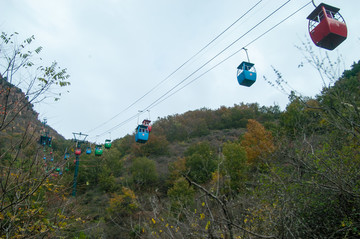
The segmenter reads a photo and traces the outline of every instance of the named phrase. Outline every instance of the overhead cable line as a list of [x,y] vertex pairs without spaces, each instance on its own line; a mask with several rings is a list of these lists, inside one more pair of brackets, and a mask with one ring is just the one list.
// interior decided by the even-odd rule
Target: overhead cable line
[[221,36],[233,26],[250,12],[258,5],[264,0],[260,0],[235,21],[224,30],[212,40],[202,48],[195,54],[192,56],[182,64],[170,74],[142,96],[120,112],[108,120],[92,129],[86,132],[88,133],[93,131],[97,129],[111,121],[129,109],[149,94],[157,88],[163,83],[166,81],[177,72],[193,59],[201,53]]
[[226,61],[238,53],[242,50],[247,47],[260,38],[265,35],[272,30],[300,11],[312,2],[309,2],[288,16],[266,31],[253,40],[251,41],[242,48],[238,50],[218,63],[189,82],[168,96],[150,107],[146,108],[146,110],[148,110],[156,106],[170,97],[187,86],[203,76],[212,70]]
[[292,0],[289,0],[283,4],[275,10],[262,20],[250,29],[245,33],[238,38],[225,48],[201,66],[200,67],[185,78],[169,90],[148,106],[143,110],[146,110],[152,108],[151,106],[155,104],[172,91],[187,80],[196,73],[211,62],[216,58],[223,53],[241,39],[246,35],[248,34],[257,27],[265,21],[282,8]]
[[[190,84],[203,76],[209,72],[229,59],[238,53],[242,50],[250,45],[268,33],[281,24],[304,8],[312,2],[308,2],[308,3],[304,5],[282,20],[254,39],[247,44],[242,48],[233,53],[229,56],[198,76],[191,81],[163,99],[159,101],[159,99],[158,99],[143,110],[144,111],[148,110],[152,108],[153,108],[167,99],[176,93]],[[112,128],[106,132],[114,130],[120,127],[131,120],[139,115],[141,113],[138,113],[117,125]]]
[[138,117],[141,114],[139,113],[136,114],[123,121],[116,125],[104,132],[96,136],[100,137],[104,135],[109,132],[113,131],[129,122],[134,119]]

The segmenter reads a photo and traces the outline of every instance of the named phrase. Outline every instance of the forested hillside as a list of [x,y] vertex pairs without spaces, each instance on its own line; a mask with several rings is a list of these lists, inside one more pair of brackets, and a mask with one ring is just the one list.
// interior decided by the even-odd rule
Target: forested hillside
[[205,108],[156,120],[148,142],[144,144],[135,143],[133,134],[114,141],[111,148],[101,158],[85,157],[80,167],[79,182],[78,211],[86,217],[86,222],[80,226],[82,237],[133,238],[354,238],[359,236],[359,150],[359,63],[357,63],[331,87],[326,88],[314,98],[291,95],[289,104],[282,113],[278,107],[261,107],[256,104],[242,104],[211,110]]
[[[360,158],[359,154],[360,120],[360,61],[330,86],[326,86],[313,98],[290,94],[288,106],[282,111],[276,106],[269,107],[239,103],[231,107],[224,107],[214,110],[204,108],[158,119],[154,121],[148,142],[141,144],[135,142],[133,134],[114,140],[109,148],[100,156],[84,153],[91,142],[77,142],[82,154],[76,148],[75,142],[63,139],[45,125],[36,119],[37,115],[32,109],[32,95],[14,86],[11,82],[11,71],[1,75],[0,154],[0,238],[7,238],[340,238],[360,238]],[[66,71],[51,66],[41,71],[43,77],[34,79],[44,90],[53,82],[68,85]],[[51,143],[39,143],[39,138],[47,129],[53,138]],[[76,151],[79,159],[79,169],[75,170]],[[13,64],[19,55],[14,55]]]

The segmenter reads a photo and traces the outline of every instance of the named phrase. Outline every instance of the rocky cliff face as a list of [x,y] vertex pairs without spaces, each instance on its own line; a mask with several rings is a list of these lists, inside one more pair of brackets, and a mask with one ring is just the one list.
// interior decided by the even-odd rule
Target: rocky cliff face
[[0,147],[4,146],[9,139],[14,136],[18,136],[22,134],[26,131],[30,134],[37,138],[46,131],[50,133],[48,134],[55,139],[64,139],[64,137],[57,133],[55,130],[48,126],[43,127],[45,126],[38,118],[38,114],[33,108],[32,103],[28,101],[28,99],[24,93],[19,88],[8,82],[0,76],[0,143],[1,143]]

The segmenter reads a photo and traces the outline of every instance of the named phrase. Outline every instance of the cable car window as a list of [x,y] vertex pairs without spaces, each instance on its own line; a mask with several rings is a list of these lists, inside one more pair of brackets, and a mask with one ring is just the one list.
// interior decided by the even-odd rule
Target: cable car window
[[341,22],[346,22],[344,20],[338,12],[334,13],[333,14],[333,18],[338,21]]
[[326,14],[328,18],[333,18],[333,12],[332,12],[328,10],[326,10]]

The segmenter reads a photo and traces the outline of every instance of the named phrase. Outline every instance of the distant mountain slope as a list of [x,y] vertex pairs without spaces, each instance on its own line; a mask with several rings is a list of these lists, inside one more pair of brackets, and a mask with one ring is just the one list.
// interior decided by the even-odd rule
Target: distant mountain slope
[[[8,82],[4,79],[0,77],[0,147],[4,147],[6,143],[12,136],[19,135],[23,134],[27,129],[30,134],[32,134],[38,139],[43,130],[43,124],[38,118],[38,113],[33,109],[33,105],[29,102],[24,93],[17,87]],[[46,126],[46,130],[48,131],[50,136],[54,139],[66,139],[61,135],[55,130],[48,126]]]

